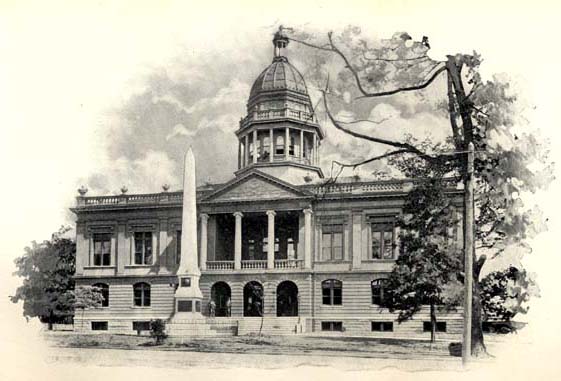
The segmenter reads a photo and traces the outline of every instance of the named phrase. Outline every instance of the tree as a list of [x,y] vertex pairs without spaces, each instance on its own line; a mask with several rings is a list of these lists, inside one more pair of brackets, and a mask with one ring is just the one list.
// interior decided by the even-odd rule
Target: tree
[[156,342],[156,345],[161,345],[168,336],[165,332],[165,322],[161,319],[150,320],[150,336],[154,338]]
[[384,304],[392,312],[399,310],[399,322],[409,319],[425,305],[430,305],[431,331],[431,342],[435,342],[436,322],[436,306],[445,305],[449,309],[458,303],[447,296],[451,283],[457,283],[462,269],[462,254],[455,239],[453,226],[457,226],[458,222],[450,195],[446,194],[442,179],[436,180],[432,179],[423,181],[409,193],[403,208],[404,216],[398,224],[404,233],[400,234],[400,254],[387,281],[387,289]]
[[[472,352],[475,356],[485,351],[482,329],[482,315],[479,282],[481,270],[488,256],[500,256],[509,245],[526,246],[525,240],[542,230],[544,226],[538,209],[525,207],[522,194],[543,189],[552,181],[553,164],[549,161],[547,145],[535,134],[529,132],[513,89],[507,78],[496,76],[485,82],[479,73],[481,58],[477,53],[448,55],[444,60],[436,60],[428,56],[430,46],[427,37],[415,42],[408,33],[398,32],[391,39],[376,40],[365,38],[358,27],[349,27],[339,35],[329,32],[326,39],[304,32],[292,32],[289,39],[312,51],[306,74],[308,80],[320,89],[320,103],[325,114],[325,121],[341,132],[376,146],[391,147],[384,153],[379,153],[350,162],[332,162],[340,169],[327,181],[334,181],[345,168],[356,168],[390,159],[408,174],[406,169],[417,167],[430,174],[436,167],[441,172],[456,176],[465,188],[466,182],[471,181],[466,174],[466,151],[469,144],[474,143],[476,152],[475,167],[475,226],[463,228],[475,230],[476,246],[472,253],[474,268],[473,275]],[[399,137],[388,135],[382,126],[387,120],[374,118],[371,114],[372,106],[398,95],[412,94],[416,102],[424,102],[426,107],[438,108],[449,123],[450,138],[440,142],[418,141],[406,133]],[[427,102],[429,89],[433,97],[441,93],[438,104]]]
[[517,313],[526,313],[528,309],[527,303],[532,295],[538,295],[538,290],[535,281],[524,271],[512,266],[507,269],[490,273],[483,278],[480,282],[482,305],[485,320],[497,320],[510,321]]
[[41,322],[47,322],[51,331],[53,323],[64,321],[73,315],[73,300],[72,291],[74,287],[75,258],[76,250],[75,243],[63,235],[70,229],[63,227],[53,234],[51,240],[39,244],[33,241],[30,247],[26,247],[24,256],[14,259],[17,271],[13,274],[23,278],[23,283],[10,298],[12,302],[17,303],[23,299],[23,314],[27,319],[35,317],[39,318]]
[[104,298],[102,294],[102,290],[98,287],[92,286],[79,286],[72,292],[74,309],[78,309],[82,310],[82,324],[83,322],[83,317],[85,309],[101,307],[104,300]]

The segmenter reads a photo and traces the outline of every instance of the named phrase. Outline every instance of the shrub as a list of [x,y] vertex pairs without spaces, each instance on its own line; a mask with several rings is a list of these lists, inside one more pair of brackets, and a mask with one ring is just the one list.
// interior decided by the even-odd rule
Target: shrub
[[165,332],[165,322],[161,319],[157,319],[155,320],[151,320],[150,323],[150,336],[155,339],[155,343],[158,345],[162,344],[167,337],[168,336]]

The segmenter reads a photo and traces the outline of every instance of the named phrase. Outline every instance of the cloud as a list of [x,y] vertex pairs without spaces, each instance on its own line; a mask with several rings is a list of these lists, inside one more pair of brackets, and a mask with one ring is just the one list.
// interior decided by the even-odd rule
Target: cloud
[[174,126],[171,133],[166,136],[166,140],[169,140],[175,137],[181,136],[192,137],[197,131],[193,129],[189,129],[182,124],[180,123]]

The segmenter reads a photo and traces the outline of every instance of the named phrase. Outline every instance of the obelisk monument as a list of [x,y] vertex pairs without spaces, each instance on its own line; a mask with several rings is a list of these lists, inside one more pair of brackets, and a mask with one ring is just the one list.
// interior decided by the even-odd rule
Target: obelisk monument
[[177,274],[179,283],[175,293],[175,309],[176,315],[187,318],[202,318],[201,309],[201,304],[203,296],[200,290],[199,285],[200,271],[198,263],[197,226],[195,160],[191,146],[185,154],[184,177],[181,244],[180,262]]

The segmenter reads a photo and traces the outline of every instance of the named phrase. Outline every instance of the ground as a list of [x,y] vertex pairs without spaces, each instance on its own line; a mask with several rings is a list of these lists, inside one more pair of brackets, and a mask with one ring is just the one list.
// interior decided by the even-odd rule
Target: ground
[[49,346],[58,348],[48,355],[49,360],[57,362],[73,362],[90,365],[117,366],[124,364],[144,366],[148,363],[158,367],[173,367],[177,368],[192,367],[227,368],[240,366],[254,368],[283,368],[299,366],[334,366],[341,369],[378,369],[395,366],[403,370],[456,370],[461,368],[461,358],[450,355],[449,342],[437,342],[432,344],[427,341],[337,337],[283,336],[251,336],[207,338],[178,339],[170,340],[156,347],[150,337],[102,334],[98,335],[79,335],[72,333],[53,332],[44,334]]

